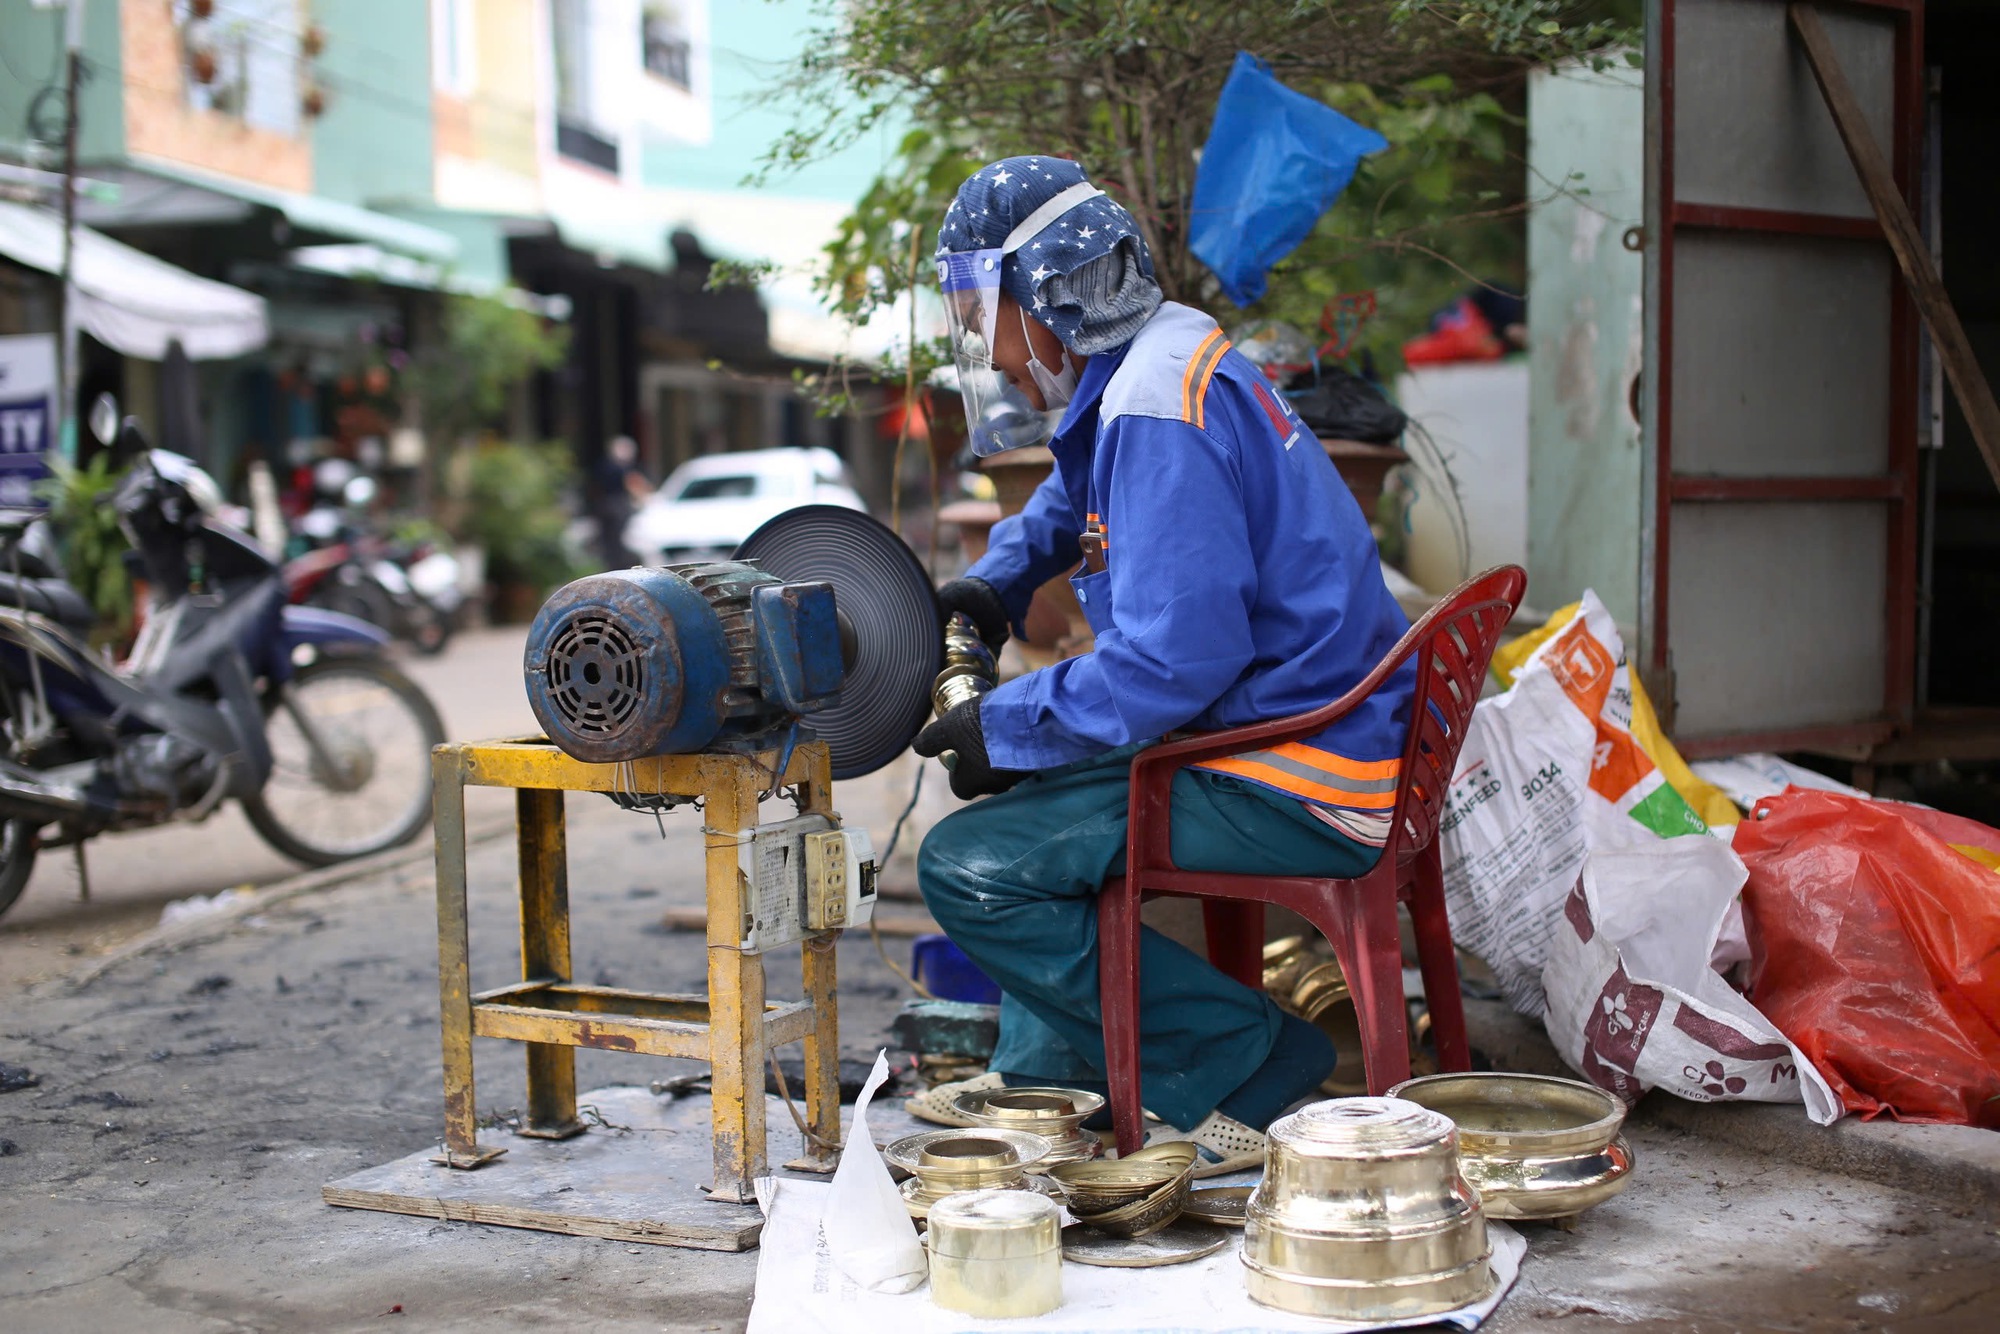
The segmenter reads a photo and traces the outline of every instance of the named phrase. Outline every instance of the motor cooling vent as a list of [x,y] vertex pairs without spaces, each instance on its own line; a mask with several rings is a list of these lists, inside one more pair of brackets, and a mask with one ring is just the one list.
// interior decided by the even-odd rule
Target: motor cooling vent
[[629,726],[645,698],[644,663],[638,647],[626,629],[601,611],[587,608],[576,613],[558,628],[549,647],[546,664],[549,705],[576,736],[610,739]]

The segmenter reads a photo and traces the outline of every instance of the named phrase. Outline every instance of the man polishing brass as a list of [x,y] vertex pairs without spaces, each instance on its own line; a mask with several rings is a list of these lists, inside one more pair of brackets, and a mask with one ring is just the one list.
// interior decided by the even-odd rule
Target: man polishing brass
[[[957,1094],[1007,1083],[1104,1088],[1094,895],[1124,863],[1130,757],[1171,732],[1225,728],[1304,712],[1336,699],[1362,679],[1407,628],[1360,510],[1314,437],[1207,314],[1163,299],[1133,217],[1063,158],[1017,156],[984,167],[962,185],[941,227],[937,263],[974,453],[1047,443],[1056,468],[1020,514],[997,525],[988,554],[940,591],[947,611],[965,616],[995,651],[1021,624],[1034,589],[1068,570],[1096,649],[962,700],[918,736],[920,755],[954,754],[950,784],[961,798],[983,797],[936,825],[919,852],[919,886],[939,924],[1004,991],[999,1042],[987,1075],[912,1099],[915,1114],[954,1125]],[[1311,740],[1214,761],[1180,773],[1172,790],[1173,857],[1183,868],[1256,874],[1352,877],[1371,865],[1386,839],[1415,670],[1407,666],[1343,720]],[[1261,1160],[1265,1127],[1331,1073],[1335,1050],[1323,1033],[1151,930],[1141,944],[1142,1079],[1145,1106],[1200,1149],[1209,1171]],[[1052,438],[1030,428],[1061,410]]]

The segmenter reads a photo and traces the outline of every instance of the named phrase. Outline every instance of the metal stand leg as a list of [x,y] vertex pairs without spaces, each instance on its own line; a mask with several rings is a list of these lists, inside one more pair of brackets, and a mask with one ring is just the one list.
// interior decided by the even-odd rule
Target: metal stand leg
[[740,871],[739,848],[756,819],[758,785],[756,771],[738,762],[717,766],[722,781],[709,781],[705,805],[706,821],[708,991],[713,1133],[713,1180],[707,1192],[712,1200],[741,1204],[754,1199],[752,1183],[767,1170],[763,1091],[765,982],[761,958],[741,949],[746,913],[746,885]]
[[[524,981],[570,982],[571,949],[563,791],[525,788],[516,791],[522,973]],[[525,1122],[518,1133],[535,1138],[564,1139],[581,1133],[585,1127],[576,1117],[575,1050],[569,1045],[525,1042],[527,1103]]]
[[[802,942],[802,972],[804,999],[813,1009],[814,1027],[803,1041],[804,1076],[807,1123],[813,1138],[809,1138],[802,1157],[785,1165],[795,1170],[831,1173],[838,1164],[838,1152],[831,1147],[840,1139],[838,1071],[838,1013],[835,947],[840,934],[836,931]],[[832,816],[830,785],[821,769],[804,786],[803,812]]]
[[443,1078],[445,1089],[445,1151],[433,1160],[453,1168],[473,1169],[505,1152],[504,1148],[482,1150],[477,1143],[476,1099],[472,1053],[472,1005],[469,987],[469,936],[466,882],[466,848],[462,758],[457,752],[440,749],[433,755],[434,817]]

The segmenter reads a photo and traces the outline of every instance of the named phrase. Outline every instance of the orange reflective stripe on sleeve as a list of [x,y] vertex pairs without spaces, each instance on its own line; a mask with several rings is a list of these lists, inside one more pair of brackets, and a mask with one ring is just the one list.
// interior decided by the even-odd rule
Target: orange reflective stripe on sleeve
[[1184,373],[1182,389],[1182,421],[1201,425],[1200,394],[1205,392],[1216,361],[1229,345],[1220,328],[1216,328],[1199,344]]

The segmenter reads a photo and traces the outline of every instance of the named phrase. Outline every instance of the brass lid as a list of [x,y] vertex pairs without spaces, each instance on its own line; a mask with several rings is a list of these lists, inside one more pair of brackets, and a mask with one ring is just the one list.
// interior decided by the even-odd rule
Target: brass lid
[[1060,1247],[1060,1212],[1054,1201],[1037,1192],[1022,1190],[981,1190],[947,1196],[929,1207],[927,1243],[933,1254],[967,1260],[1001,1260],[1039,1255]]
[[1455,1145],[1455,1127],[1448,1117],[1405,1099],[1382,1097],[1352,1097],[1314,1103],[1271,1124],[1267,1135],[1274,1149],[1299,1158],[1376,1160],[1404,1153],[1431,1151],[1439,1145]]

